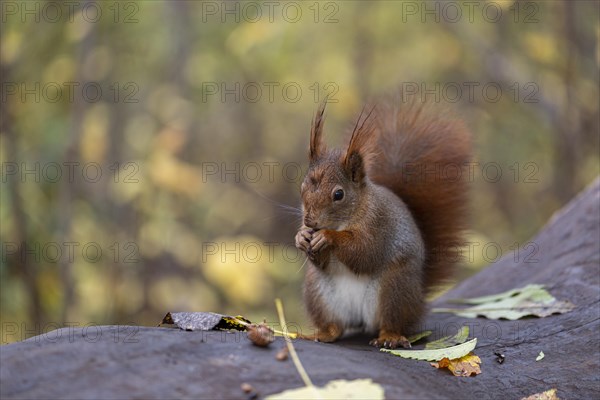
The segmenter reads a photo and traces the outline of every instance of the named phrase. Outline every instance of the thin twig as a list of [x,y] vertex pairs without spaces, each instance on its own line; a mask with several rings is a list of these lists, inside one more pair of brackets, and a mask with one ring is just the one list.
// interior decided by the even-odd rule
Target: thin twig
[[280,299],[276,297],[275,302],[279,318],[282,328],[285,333],[284,338],[286,342],[288,350],[297,370],[306,386],[315,388],[315,392],[318,397],[319,395],[311,380],[306,371],[302,365],[293,345],[291,340],[287,333],[287,328],[283,311],[282,303]]
[[[292,333],[280,331],[275,329],[270,329],[272,330],[274,335],[277,336],[287,337],[288,336],[292,338],[293,339],[297,338],[297,334],[296,333]],[[246,328],[250,325],[254,325],[253,323],[249,323],[243,320],[234,317],[235,322],[246,327]]]

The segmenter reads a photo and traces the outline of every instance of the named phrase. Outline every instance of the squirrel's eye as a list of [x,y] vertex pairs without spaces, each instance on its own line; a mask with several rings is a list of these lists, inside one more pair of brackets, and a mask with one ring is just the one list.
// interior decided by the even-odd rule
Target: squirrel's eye
[[333,199],[334,201],[338,201],[342,200],[344,196],[344,191],[341,189],[339,189],[335,191],[333,195]]

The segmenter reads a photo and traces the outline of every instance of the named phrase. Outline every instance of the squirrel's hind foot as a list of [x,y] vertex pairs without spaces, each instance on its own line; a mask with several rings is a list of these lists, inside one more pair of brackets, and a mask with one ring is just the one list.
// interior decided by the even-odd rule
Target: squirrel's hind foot
[[335,341],[341,337],[343,333],[343,329],[336,324],[330,324],[324,329],[319,329],[316,334],[306,335],[301,334],[300,338],[314,341],[330,343]]
[[369,342],[370,345],[380,348],[394,349],[399,347],[410,348],[412,347],[410,343],[406,337],[402,335],[398,334],[394,334],[381,331],[379,337],[374,339]]

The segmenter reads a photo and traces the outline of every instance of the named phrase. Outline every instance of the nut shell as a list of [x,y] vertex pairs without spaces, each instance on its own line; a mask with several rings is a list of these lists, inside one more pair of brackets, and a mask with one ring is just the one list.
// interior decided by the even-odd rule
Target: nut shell
[[247,335],[251,342],[255,345],[261,347],[266,347],[274,341],[274,334],[273,330],[264,324],[252,324],[247,326]]

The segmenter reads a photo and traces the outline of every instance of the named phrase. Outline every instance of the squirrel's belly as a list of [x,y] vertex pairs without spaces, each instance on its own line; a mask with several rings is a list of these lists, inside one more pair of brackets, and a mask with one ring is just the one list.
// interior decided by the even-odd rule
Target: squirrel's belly
[[368,276],[358,276],[352,272],[342,263],[333,256],[326,272],[327,278],[322,280],[320,291],[324,301],[333,317],[342,323],[345,329],[353,328],[370,332],[375,332],[379,330],[378,312],[380,283],[375,279]]

